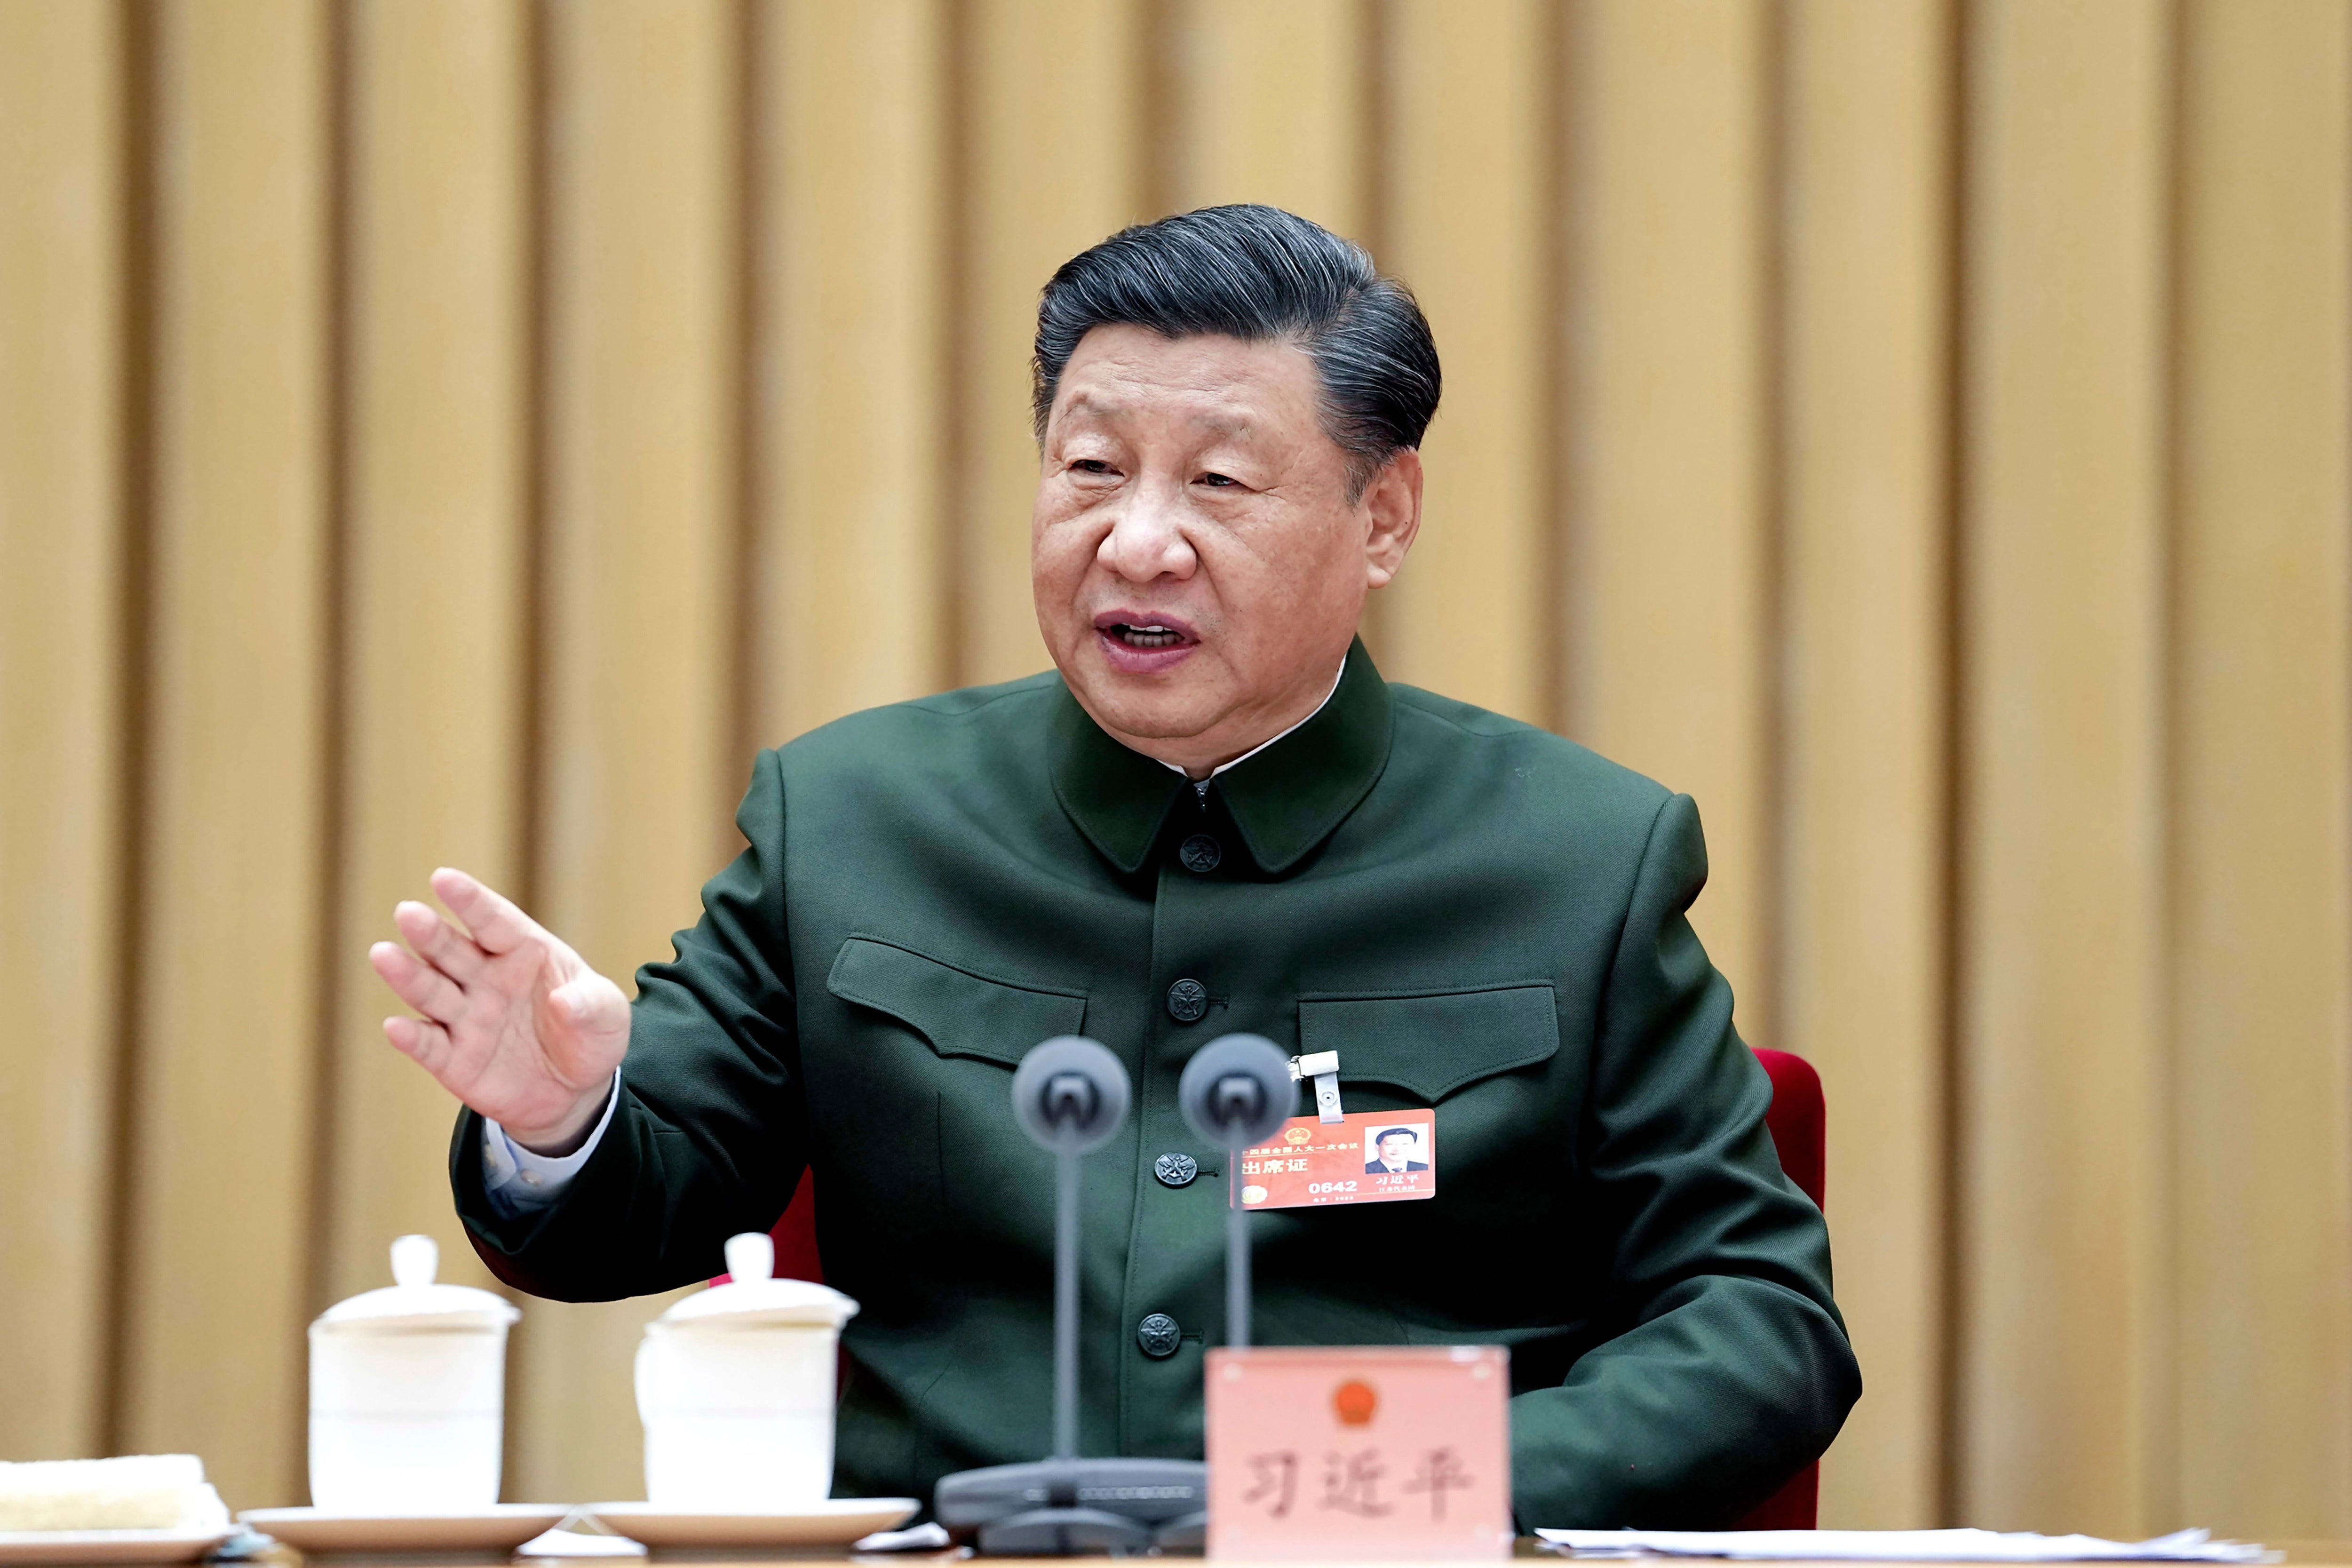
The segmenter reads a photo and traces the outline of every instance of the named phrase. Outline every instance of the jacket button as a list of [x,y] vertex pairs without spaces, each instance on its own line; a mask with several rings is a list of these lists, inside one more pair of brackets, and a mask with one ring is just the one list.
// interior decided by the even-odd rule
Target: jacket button
[[1205,833],[1198,833],[1188,837],[1180,845],[1179,857],[1181,864],[1189,870],[1197,874],[1205,874],[1215,869],[1222,858],[1221,846],[1214,837]]
[[1154,1173],[1161,1184],[1171,1188],[1181,1187],[1192,1182],[1198,1174],[1198,1164],[1193,1156],[1181,1152],[1168,1152],[1158,1156],[1154,1163]]
[[1174,1353],[1179,1347],[1181,1337],[1181,1328],[1173,1318],[1164,1313],[1155,1312],[1142,1318],[1138,1326],[1137,1334],[1139,1344],[1145,1353],[1156,1359],[1163,1359]]
[[1196,979],[1187,977],[1178,979],[1169,988],[1166,1004],[1169,1013],[1177,1022],[1189,1024],[1197,1021],[1204,1016],[1208,1006],[1208,996],[1204,986]]

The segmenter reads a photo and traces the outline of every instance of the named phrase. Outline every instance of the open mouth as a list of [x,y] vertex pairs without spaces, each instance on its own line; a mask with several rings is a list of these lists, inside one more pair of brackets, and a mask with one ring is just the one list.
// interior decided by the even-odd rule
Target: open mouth
[[1135,676],[1162,675],[1188,658],[1202,641],[1197,631],[1180,617],[1148,612],[1137,607],[1121,606],[1102,612],[1092,619],[1100,651],[1112,668]]
[[1132,624],[1124,622],[1115,622],[1103,629],[1108,635],[1128,647],[1145,651],[1176,647],[1184,640],[1183,634],[1171,627],[1157,623]]

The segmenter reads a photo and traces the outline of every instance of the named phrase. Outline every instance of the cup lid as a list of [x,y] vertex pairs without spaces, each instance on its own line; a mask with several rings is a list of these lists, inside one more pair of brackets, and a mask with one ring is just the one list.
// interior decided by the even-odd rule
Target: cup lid
[[676,1302],[655,1321],[670,1324],[725,1323],[730,1326],[761,1324],[819,1326],[837,1330],[860,1310],[858,1302],[838,1291],[813,1281],[773,1278],[773,1242],[768,1235],[753,1232],[730,1237],[724,1247],[729,1280]]
[[410,1324],[445,1328],[494,1327],[512,1323],[521,1315],[516,1308],[494,1291],[436,1282],[438,1246],[429,1236],[411,1235],[395,1238],[389,1249],[394,1285],[363,1292],[331,1306],[314,1326],[384,1328]]

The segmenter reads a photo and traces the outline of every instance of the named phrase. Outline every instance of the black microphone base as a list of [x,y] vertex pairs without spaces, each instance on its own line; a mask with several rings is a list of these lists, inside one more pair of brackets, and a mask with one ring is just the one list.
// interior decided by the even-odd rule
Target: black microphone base
[[1135,1458],[1097,1458],[1004,1465],[961,1472],[940,1479],[935,1492],[935,1514],[942,1527],[961,1536],[976,1531],[978,1549],[986,1553],[1036,1556],[1101,1552],[1122,1556],[1154,1550],[1197,1550],[1206,1502],[1206,1468],[1201,1461]]
[[1117,1515],[1088,1508],[1045,1508],[1012,1515],[980,1527],[976,1547],[984,1554],[1033,1557],[1100,1553],[1121,1556],[1144,1553],[1150,1549],[1154,1534],[1149,1527]]

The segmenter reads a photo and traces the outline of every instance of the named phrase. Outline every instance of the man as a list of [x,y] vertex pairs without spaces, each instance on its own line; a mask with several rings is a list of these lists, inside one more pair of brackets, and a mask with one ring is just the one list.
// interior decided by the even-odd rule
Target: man
[[1391,1173],[1428,1171],[1427,1163],[1409,1159],[1417,1141],[1412,1129],[1405,1127],[1391,1127],[1381,1131],[1374,1139],[1375,1158],[1366,1163],[1366,1174]]
[[768,1228],[810,1169],[828,1279],[859,1300],[838,1423],[836,1490],[925,1496],[943,1472],[1044,1454],[1049,1427],[1052,1168],[1009,1114],[1010,1069],[1041,1038],[1085,1032],[1118,1053],[1137,1086],[1129,1124],[1087,1163],[1083,1224],[1083,1451],[1191,1457],[1202,1452],[1202,1352],[1222,1340],[1223,1182],[1177,1112],[1177,1076],[1200,1043],[1235,1029],[1338,1058],[1347,1110],[1435,1112],[1449,1154],[1428,1201],[1281,1210],[1256,1217],[1255,1331],[1261,1343],[1502,1343],[1511,1348],[1515,1504],[1525,1525],[1724,1523],[1822,1450],[1860,1388],[1831,1284],[1822,1218],[1782,1177],[1763,1121],[1769,1085],[1731,1027],[1732,997],[1684,918],[1706,875],[1693,803],[1541,731],[1381,679],[1355,636],[1368,595],[1395,576],[1421,523],[1420,438],[1439,398],[1439,362],[1419,309],[1360,249],[1288,213],[1229,206],[1128,230],[1066,263],[1044,292],[1036,343],[1033,588],[1054,673],[857,714],[759,755],[738,821],[749,847],[706,887],[701,921],[639,975],[635,1003],[514,906],[454,870],[433,881],[467,931],[409,902],[373,962],[420,1017],[388,1020],[386,1034],[465,1101],[451,1154],[457,1205],[482,1256],[509,1283],[558,1299],[618,1299],[713,1274],[729,1234]]

